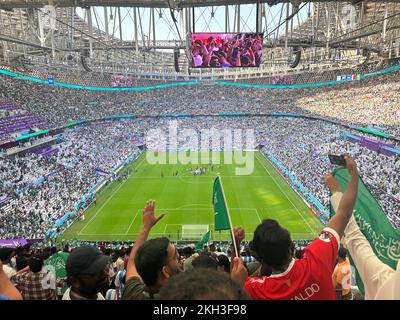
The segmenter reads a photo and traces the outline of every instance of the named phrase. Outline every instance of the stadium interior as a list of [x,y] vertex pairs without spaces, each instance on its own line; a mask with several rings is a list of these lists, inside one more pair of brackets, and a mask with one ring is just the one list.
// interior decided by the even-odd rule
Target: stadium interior
[[[333,190],[325,177],[328,172],[340,172],[327,155],[347,155],[355,161],[360,179],[354,219],[380,262],[395,273],[399,285],[400,224],[400,4],[396,1],[355,1],[147,0],[74,0],[1,0],[0,6],[0,264],[20,293],[8,296],[0,290],[0,298],[68,300],[92,299],[103,300],[141,299],[128,284],[134,273],[164,299],[228,298],[199,287],[198,291],[172,296],[174,281],[203,281],[177,275],[158,286],[150,286],[138,262],[149,241],[165,238],[176,247],[180,267],[185,273],[197,268],[226,268],[236,286],[234,254],[241,256],[248,277],[271,278],[293,267],[277,268],[257,250],[258,228],[275,219],[290,234],[292,261],[306,260],[316,248],[322,232],[333,232],[327,242],[343,235],[331,225],[344,207],[333,209]],[[81,248],[87,257],[97,254],[88,247],[96,248],[109,257],[107,285],[92,294],[74,289],[73,260]],[[337,299],[380,299],[368,285],[368,277],[353,268],[347,292],[342,286],[331,287]],[[31,289],[35,280],[25,274],[36,273],[32,259],[40,260],[43,266],[56,266],[57,285],[53,290]],[[338,266],[350,256],[349,266],[361,269],[350,238],[338,243],[331,272],[336,278]],[[329,299],[331,293],[323,295],[324,287],[321,283],[318,290],[306,297],[298,291],[288,290],[276,299]],[[220,183],[229,222],[228,227],[219,227],[215,185]],[[150,198],[156,202],[156,215],[165,214],[159,222],[155,217],[141,247],[145,222]],[[257,295],[248,279],[242,290],[252,299],[275,299],[273,294]],[[385,299],[400,299],[400,286],[396,287]],[[351,182],[344,186],[337,175],[345,199]],[[368,207],[378,208],[369,216],[359,212]],[[240,226],[246,232],[243,239],[235,228]],[[347,157],[343,167],[351,168]],[[369,206],[361,197],[370,197]],[[81,263],[94,266],[90,260]]]

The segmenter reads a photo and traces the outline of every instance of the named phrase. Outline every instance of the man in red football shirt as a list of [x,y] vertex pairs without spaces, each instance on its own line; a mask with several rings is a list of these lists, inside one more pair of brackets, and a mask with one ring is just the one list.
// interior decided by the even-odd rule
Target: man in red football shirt
[[[339,244],[345,228],[352,214],[357,195],[358,181],[358,173],[355,161],[349,156],[345,154],[346,166],[350,175],[350,180],[338,208],[337,213],[328,223],[321,233],[304,251],[302,258],[297,260],[293,258],[291,234],[275,220],[268,219],[263,221],[255,230],[253,241],[253,247],[262,263],[272,269],[272,275],[261,277],[249,277],[240,257],[234,257],[231,276],[237,282],[242,285],[252,299],[281,299],[308,300],[337,299],[332,283],[332,275],[338,255]],[[234,230],[236,243],[240,243],[244,238],[244,230],[239,227]]]

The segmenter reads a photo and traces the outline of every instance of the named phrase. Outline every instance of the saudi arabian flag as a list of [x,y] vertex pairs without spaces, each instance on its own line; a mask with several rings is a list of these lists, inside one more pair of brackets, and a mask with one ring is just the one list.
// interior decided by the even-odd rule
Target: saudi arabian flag
[[196,251],[201,250],[206,243],[208,243],[209,240],[211,235],[211,230],[208,231],[208,232],[204,234],[201,240],[196,244],[195,249]]
[[231,229],[230,219],[228,209],[226,204],[225,197],[223,190],[222,184],[219,175],[214,182],[213,191],[213,202],[215,221],[215,230],[226,230]]
[[[365,185],[361,178],[359,181],[358,194],[353,214],[360,229],[370,244],[377,257],[384,263],[396,270],[397,262],[400,258],[400,229],[394,229],[381,207]],[[339,184],[343,193],[349,180],[349,175],[347,169],[341,168],[336,168],[333,173]],[[357,284],[362,294],[364,294],[364,286],[356,269],[356,278]],[[331,217],[336,213],[331,205]],[[350,263],[355,267],[353,261],[350,256]]]

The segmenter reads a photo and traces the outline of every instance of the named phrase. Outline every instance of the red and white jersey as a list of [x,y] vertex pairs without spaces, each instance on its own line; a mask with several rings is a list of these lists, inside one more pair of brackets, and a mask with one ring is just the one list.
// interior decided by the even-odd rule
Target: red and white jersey
[[252,299],[287,300],[336,300],[336,296],[332,281],[332,275],[337,258],[340,240],[336,231],[330,228],[325,228],[321,233],[319,237],[312,242],[304,251],[303,258],[298,260],[293,259],[286,271],[280,274],[273,274],[268,277],[249,277],[246,282],[244,288]]

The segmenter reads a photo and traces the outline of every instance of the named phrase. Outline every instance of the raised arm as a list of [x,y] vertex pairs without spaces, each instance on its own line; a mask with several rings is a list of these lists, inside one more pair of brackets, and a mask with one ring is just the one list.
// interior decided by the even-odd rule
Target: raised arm
[[156,217],[154,213],[155,209],[155,201],[149,200],[144,208],[142,222],[142,226],[137,239],[131,251],[128,261],[126,275],[126,281],[131,278],[140,276],[137,271],[135,263],[135,257],[138,250],[141,246],[147,239],[151,229],[156,223],[164,217],[164,213],[157,217]]
[[205,43],[200,42],[200,46],[203,54],[204,60],[204,61],[206,64],[206,66],[209,66],[210,64],[211,56],[213,51],[212,50],[208,51],[205,45],[203,44]]
[[352,215],[353,210],[356,200],[358,188],[358,181],[359,177],[357,167],[355,161],[348,155],[344,155],[346,162],[346,168],[349,170],[350,180],[345,191],[341,200],[337,211],[334,217],[329,220],[327,227],[331,228],[337,232],[340,238],[344,235],[344,231]]

